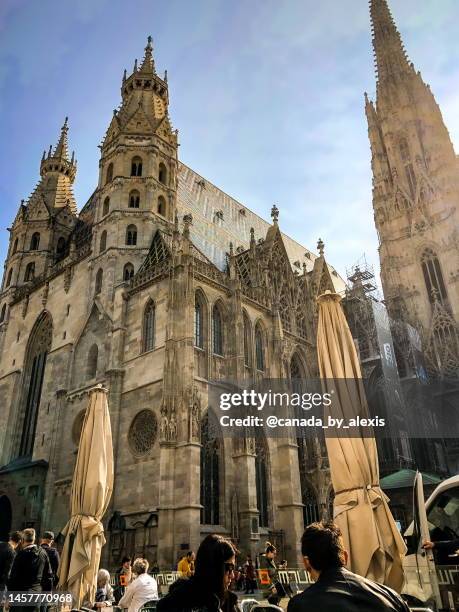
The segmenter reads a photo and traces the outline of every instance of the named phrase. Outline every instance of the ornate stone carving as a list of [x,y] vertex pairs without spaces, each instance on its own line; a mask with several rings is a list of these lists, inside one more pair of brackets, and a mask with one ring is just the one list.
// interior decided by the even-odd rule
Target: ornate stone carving
[[150,410],[146,409],[139,412],[134,418],[131,424],[128,435],[128,442],[132,452],[138,456],[146,455],[151,449],[156,441],[157,433],[157,420],[155,414]]

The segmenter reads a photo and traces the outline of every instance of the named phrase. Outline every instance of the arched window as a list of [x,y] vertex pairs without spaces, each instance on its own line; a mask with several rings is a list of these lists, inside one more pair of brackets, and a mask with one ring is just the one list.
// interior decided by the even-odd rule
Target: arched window
[[95,295],[97,295],[101,293],[103,282],[103,270],[100,268],[97,272],[96,276],[95,285]]
[[106,175],[106,179],[105,183],[107,184],[111,182],[113,179],[113,172],[114,168],[113,167],[113,163],[110,163],[107,168]]
[[109,211],[110,207],[110,198],[107,196],[104,201],[103,204],[103,213],[102,211],[103,216],[107,215]]
[[435,300],[436,296],[440,302],[444,302],[447,298],[447,294],[439,261],[436,253],[431,249],[429,248],[424,250],[421,258],[421,262],[428,298],[432,304]]
[[128,281],[132,279],[134,275],[134,266],[130,263],[126,263],[123,269],[123,279],[124,281]]
[[416,177],[411,160],[411,156],[408,144],[406,139],[402,139],[399,144],[399,149],[401,160],[404,166],[406,178],[407,180],[411,196],[414,198],[416,193]]
[[161,216],[166,216],[166,201],[164,197],[163,196],[159,196],[158,199],[158,209],[157,207],[158,214],[163,215]]
[[11,283],[12,278],[13,268],[11,268],[8,272],[7,278],[6,281],[6,287],[9,287]]
[[30,281],[34,279],[35,275],[35,262],[29,262],[26,267],[24,278],[24,281]]
[[38,232],[34,232],[31,238],[30,246],[30,250],[37,250],[39,249],[40,239],[40,233]]
[[166,167],[163,162],[159,164],[158,180],[163,184],[167,184],[167,171]]
[[264,336],[263,331],[260,324],[257,324],[255,331],[255,342],[256,362],[256,366],[257,370],[261,371],[265,371],[265,357],[264,340]]
[[18,238],[16,238],[13,245],[12,251],[12,255],[13,255],[17,252],[18,244]]
[[129,195],[129,208],[139,208],[140,206],[140,195],[139,191],[135,190],[132,190]]
[[303,519],[305,527],[311,524],[320,520],[320,516],[319,507],[316,495],[310,483],[305,480],[302,481],[304,482],[300,482],[301,486],[301,490],[303,507]]
[[138,156],[136,156],[132,158],[131,165],[131,176],[138,177],[142,176],[142,159]]
[[106,249],[107,233],[108,232],[104,230],[101,235],[100,239],[100,243],[99,252],[100,253],[104,252]]
[[255,448],[256,452],[255,461],[255,471],[256,487],[257,505],[259,512],[259,526],[264,527],[268,527],[269,522],[268,509],[268,485],[267,474],[268,452],[265,440],[257,436]]
[[252,348],[252,332],[250,320],[246,312],[244,310],[243,315],[243,337],[244,359],[244,365],[250,368],[252,360],[251,352]]
[[135,246],[137,243],[137,229],[135,225],[130,225],[127,227],[126,234],[126,245]]
[[203,349],[204,347],[204,331],[203,327],[204,321],[204,310],[202,301],[199,295],[195,295],[195,305],[194,328],[194,343],[196,347]]
[[88,354],[87,367],[87,378],[90,379],[96,378],[97,374],[98,358],[98,348],[97,344],[93,344],[90,349]]
[[40,315],[31,332],[27,346],[23,380],[22,385],[24,389],[21,408],[22,430],[17,456],[22,457],[31,457],[33,450],[44,376],[47,358],[52,344],[52,321],[48,313],[44,312]]
[[58,259],[62,258],[65,254],[67,249],[67,243],[66,239],[62,236],[58,238],[56,249],[56,254]]
[[221,309],[219,305],[215,304],[212,310],[212,343],[213,353],[217,355],[223,355],[223,323]]
[[0,323],[2,323],[5,321],[6,311],[6,303],[4,303],[1,310],[0,315]]
[[220,460],[221,446],[213,427],[210,426],[209,417],[208,412],[201,421],[201,454],[200,469],[200,502],[202,506],[201,513],[201,524],[218,525],[220,521],[219,505],[220,499]]
[[144,312],[143,323],[143,350],[144,352],[152,350],[154,347],[155,318],[155,306],[153,302],[149,301],[146,307]]

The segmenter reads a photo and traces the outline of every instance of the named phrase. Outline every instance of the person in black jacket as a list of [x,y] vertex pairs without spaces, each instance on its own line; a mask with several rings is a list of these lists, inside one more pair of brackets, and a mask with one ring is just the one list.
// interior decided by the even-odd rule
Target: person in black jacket
[[54,533],[50,531],[44,531],[42,539],[41,537],[40,545],[46,553],[49,559],[50,565],[53,575],[53,586],[56,587],[58,583],[59,579],[57,572],[60,560],[60,557],[57,549],[52,546],[54,539]]
[[396,592],[387,587],[353,573],[345,569],[348,557],[348,553],[344,549],[341,532],[338,526],[331,522],[329,523],[313,523],[306,528],[301,541],[301,547],[305,568],[315,583],[301,593],[293,597],[289,602],[287,612],[310,612],[314,611],[331,612],[409,612],[408,606]]
[[157,603],[157,612],[185,612],[191,610],[205,612],[238,612],[237,596],[228,589],[234,574],[236,550],[231,542],[223,537],[215,534],[209,534],[202,542],[197,552],[195,564],[195,574],[189,578],[179,578],[169,589],[169,593]]
[[[32,528],[27,528],[22,532],[23,542],[21,550],[15,556],[7,583],[7,587],[8,591],[35,592],[51,592],[53,585],[53,577],[49,559],[45,551],[40,547],[35,544],[35,530]],[[14,606],[14,612],[38,612],[39,606],[33,607],[29,606],[25,607],[18,606]]]
[[15,556],[15,552],[22,539],[21,533],[17,531],[10,534],[8,542],[0,542],[0,594],[5,590],[7,582],[13,562]]

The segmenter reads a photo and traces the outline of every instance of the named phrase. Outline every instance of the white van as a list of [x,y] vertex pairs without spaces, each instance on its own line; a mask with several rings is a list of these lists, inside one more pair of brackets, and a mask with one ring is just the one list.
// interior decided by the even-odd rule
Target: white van
[[[439,484],[424,505],[421,500],[423,496],[422,489],[422,478],[420,484],[420,498],[415,489],[414,497],[416,518],[405,533],[408,549],[404,562],[406,580],[403,595],[412,610],[443,610],[454,611],[459,610],[459,556],[456,551],[459,538],[459,474]],[[448,541],[452,543],[448,550],[426,551],[422,549],[422,542],[427,539],[433,542]]]

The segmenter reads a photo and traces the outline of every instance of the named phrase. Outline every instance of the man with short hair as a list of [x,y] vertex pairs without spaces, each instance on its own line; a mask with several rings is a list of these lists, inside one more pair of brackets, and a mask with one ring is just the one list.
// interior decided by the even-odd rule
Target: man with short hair
[[[7,585],[8,591],[35,592],[50,592],[53,586],[52,575],[49,559],[45,551],[34,543],[36,535],[34,528],[27,528],[22,533],[23,544],[21,550],[15,555]],[[15,607],[15,612],[20,612],[22,609],[26,612],[33,612],[39,610],[39,606],[33,607]]]
[[2,593],[5,589],[16,552],[16,550],[22,539],[20,531],[16,531],[11,533],[7,542],[0,542],[0,593]]
[[40,544],[41,548],[45,551],[49,559],[51,570],[53,574],[53,586],[56,587],[58,583],[59,579],[57,573],[58,568],[60,560],[59,554],[57,550],[52,545],[54,541],[54,533],[50,531],[45,531],[41,539]]
[[190,550],[179,562],[176,570],[180,573],[181,577],[191,577],[194,573],[194,560],[195,556],[193,551]]
[[331,522],[309,524],[302,537],[301,548],[305,567],[314,583],[304,591],[291,599],[288,605],[288,612],[309,612],[318,610],[325,612],[409,612],[409,608],[398,594],[388,587],[382,585],[353,573],[345,569],[348,558],[348,554],[344,547],[341,532],[338,526]]

